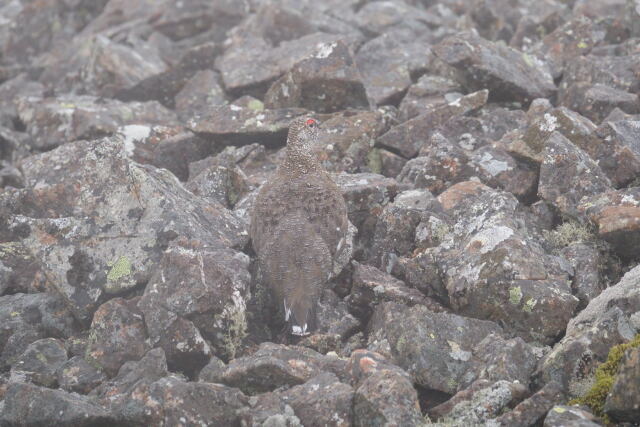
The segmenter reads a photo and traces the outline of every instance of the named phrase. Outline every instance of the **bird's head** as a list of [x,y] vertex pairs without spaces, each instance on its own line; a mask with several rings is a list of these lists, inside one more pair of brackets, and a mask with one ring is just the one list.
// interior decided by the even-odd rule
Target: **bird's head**
[[293,120],[289,127],[287,142],[288,147],[307,153],[311,151],[313,145],[318,138],[320,122],[316,119],[308,116],[303,116]]

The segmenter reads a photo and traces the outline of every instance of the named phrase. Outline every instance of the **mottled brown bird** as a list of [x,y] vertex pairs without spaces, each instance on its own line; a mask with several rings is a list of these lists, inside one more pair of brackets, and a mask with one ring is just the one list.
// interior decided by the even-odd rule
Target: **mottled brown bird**
[[289,333],[296,335],[307,335],[315,329],[317,304],[324,287],[330,278],[337,258],[346,245],[348,222],[346,204],[339,189],[324,169],[312,151],[312,146],[318,135],[318,123],[314,118],[303,117],[294,120],[289,127],[285,159],[276,171],[275,176],[262,186],[256,199],[252,214],[250,232],[253,246],[258,258],[262,278],[284,310],[284,317],[290,328]]

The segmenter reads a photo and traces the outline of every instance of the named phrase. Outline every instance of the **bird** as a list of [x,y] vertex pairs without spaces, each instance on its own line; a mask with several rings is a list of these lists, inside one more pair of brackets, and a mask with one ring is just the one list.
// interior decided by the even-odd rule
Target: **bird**
[[259,190],[251,213],[250,236],[252,245],[257,257],[261,279],[281,306],[286,326],[290,335],[305,336],[317,329],[317,306],[323,290],[331,278],[335,263],[347,244],[348,220],[346,203],[339,188],[323,168],[313,149],[319,133],[320,122],[313,117],[303,116],[293,120],[289,126],[284,158],[274,174]]

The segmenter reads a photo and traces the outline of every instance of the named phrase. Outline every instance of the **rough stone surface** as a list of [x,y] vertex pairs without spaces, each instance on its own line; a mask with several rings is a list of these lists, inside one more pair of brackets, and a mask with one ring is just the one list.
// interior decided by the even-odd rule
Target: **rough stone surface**
[[558,427],[562,426],[571,427],[595,427],[601,425],[600,421],[589,411],[579,407],[562,405],[556,405],[548,412],[544,420],[543,427]]
[[639,419],[640,415],[640,401],[637,394],[632,391],[637,390],[640,384],[640,348],[635,347],[626,351],[610,393],[607,397],[605,404],[604,411],[616,420],[623,422],[633,422]]
[[54,338],[41,339],[30,344],[22,355],[12,364],[10,382],[27,382],[46,387],[55,388],[57,384],[56,370],[67,361],[67,353],[61,341]]
[[60,366],[57,371],[57,378],[60,388],[68,392],[74,392],[82,394],[87,394],[92,390],[107,380],[106,375],[100,370],[88,362],[81,356],[74,356]]

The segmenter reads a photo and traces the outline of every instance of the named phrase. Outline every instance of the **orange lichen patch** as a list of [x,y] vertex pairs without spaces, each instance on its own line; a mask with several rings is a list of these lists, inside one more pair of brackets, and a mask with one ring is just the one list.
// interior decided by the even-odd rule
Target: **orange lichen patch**
[[623,230],[630,231],[640,230],[640,207],[622,206],[612,206],[604,209],[598,216],[597,221],[599,229],[598,230],[599,234],[605,234]]
[[454,185],[441,194],[438,199],[446,211],[454,208],[468,197],[489,188],[480,183],[471,181],[466,181]]
[[359,360],[359,366],[362,371],[366,373],[370,371],[376,367],[378,363],[373,359],[369,357],[364,357]]

